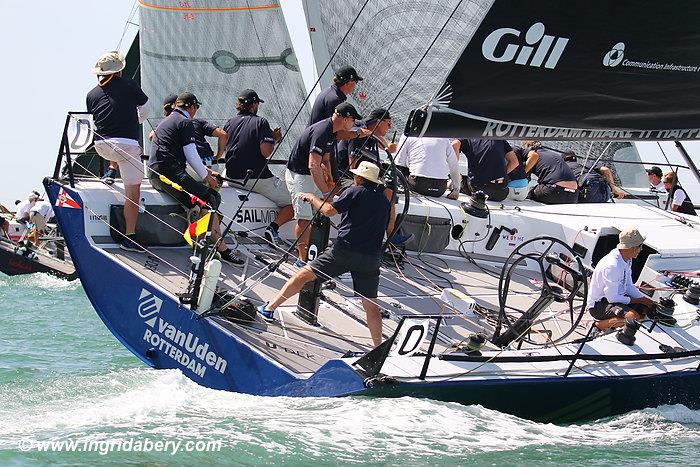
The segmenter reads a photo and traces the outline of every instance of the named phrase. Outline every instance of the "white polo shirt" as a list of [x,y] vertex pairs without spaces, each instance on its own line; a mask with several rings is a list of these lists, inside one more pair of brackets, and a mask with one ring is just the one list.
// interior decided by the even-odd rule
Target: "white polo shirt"
[[594,270],[589,287],[587,301],[587,307],[592,308],[596,302],[605,297],[609,303],[617,303],[628,304],[631,298],[640,298],[645,296],[634,284],[632,280],[631,261],[625,261],[622,257],[618,248],[615,248],[598,262]]

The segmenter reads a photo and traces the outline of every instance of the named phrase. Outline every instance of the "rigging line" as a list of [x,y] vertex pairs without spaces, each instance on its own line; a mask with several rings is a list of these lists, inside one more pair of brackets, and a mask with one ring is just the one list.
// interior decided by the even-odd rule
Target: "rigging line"
[[115,50],[119,50],[121,46],[123,40],[130,24],[134,24],[130,22],[133,18],[138,8],[137,5],[137,0],[134,0],[134,1],[131,8],[129,16],[128,16],[124,26],[122,34]]
[[[311,89],[307,94],[304,100],[298,109],[289,126],[282,136],[282,138],[275,146],[271,155],[267,158],[261,173],[265,170],[289,134],[292,127],[309,100],[314,90],[319,83],[323,75],[330,66],[333,59],[336,55],[356,23],[362,13],[370,0],[366,0],[348,29],[333,53]],[[238,214],[242,209],[245,203],[260,179],[259,175],[254,181],[233,217],[235,219]],[[226,227],[225,232],[230,231],[231,222]],[[216,249],[216,243],[213,248]],[[289,250],[294,247],[294,244]],[[138,0],[142,2],[144,0]]]
[[[275,86],[274,80],[270,71],[270,64],[267,62],[265,62],[265,68],[267,72],[280,115],[282,120],[282,124],[286,127],[286,122],[284,118],[284,113],[281,106],[279,95]],[[265,52],[262,43],[254,18],[252,9],[250,8],[250,4],[249,0],[246,0],[246,5],[248,6],[251,23],[257,39],[260,48],[261,56],[265,56]],[[291,130],[291,126],[288,126],[287,132]]]
[[[589,158],[590,154],[591,154],[594,143],[594,141],[591,141],[588,151],[584,160],[583,166],[585,167]],[[577,181],[580,184],[582,177]]]
[[[595,166],[599,161],[612,144],[612,140],[610,143],[609,141],[607,145],[604,149],[588,170],[585,175],[581,177],[581,181],[585,176],[589,175]],[[584,166],[584,171],[585,169],[585,164]]]

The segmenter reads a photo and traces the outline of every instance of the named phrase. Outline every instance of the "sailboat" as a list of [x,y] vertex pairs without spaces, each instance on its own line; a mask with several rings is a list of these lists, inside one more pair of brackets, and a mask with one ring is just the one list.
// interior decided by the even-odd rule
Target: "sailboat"
[[[144,186],[139,228],[150,233],[144,254],[119,250],[113,231],[124,196],[93,178],[72,177],[71,150],[64,145],[53,176],[44,181],[83,287],[99,317],[121,343],[151,368],[176,368],[197,383],[210,388],[268,396],[336,397],[340,396],[421,397],[484,406],[531,419],[562,422],[607,416],[640,408],[679,403],[700,408],[700,327],[699,320],[700,222],[690,216],[666,212],[644,202],[545,206],[532,201],[493,203],[480,197],[428,198],[405,192],[396,206],[403,215],[402,228],[417,238],[407,251],[393,251],[384,258],[378,302],[383,311],[384,342],[373,347],[358,299],[344,277],[318,282],[301,294],[298,301],[279,308],[275,323],[262,322],[252,308],[267,301],[296,270],[293,251],[267,244],[260,233],[276,210],[266,198],[235,187],[221,188],[221,213],[230,227],[227,242],[235,242],[245,261],[243,267],[219,264],[204,239],[194,251],[180,237],[187,226],[173,200]],[[597,58],[595,74],[613,73],[616,80],[644,81],[644,74],[624,73],[602,62],[612,45],[596,35],[606,26],[642,16],[639,4],[576,1],[565,6],[553,1],[538,2],[524,10],[505,0],[456,2],[454,10],[432,1],[413,5],[390,0],[365,3],[375,15],[418,9],[432,38],[453,26],[463,40],[447,42],[447,52],[433,52],[442,60],[452,57],[442,79],[433,67],[424,71],[429,89],[407,119],[406,133],[485,137],[484,131],[502,114],[468,112],[471,96],[490,90],[515,106],[540,79],[567,97],[563,70],[573,45],[584,43]],[[142,83],[171,78],[175,73],[154,73],[156,61],[177,70],[186,65],[193,91],[220,89],[248,65],[264,76],[270,70],[294,73],[275,38],[285,40],[281,12],[272,5],[246,1],[222,8],[217,1],[197,2],[197,8],[142,1],[141,34]],[[633,279],[662,304],[662,314],[631,329],[596,335],[585,301],[590,269],[616,245],[619,231],[634,223],[647,238],[635,264]],[[512,121],[533,126],[612,131],[604,139],[578,133],[576,139],[630,140],[646,131],[670,132],[688,128],[675,118],[642,120],[650,109],[642,108],[638,117],[625,108],[626,84],[621,82],[601,93],[618,119],[600,118],[597,105],[575,113],[559,98]],[[218,24],[241,25],[240,14],[256,28],[275,23],[278,29],[264,40],[221,46],[224,33],[199,41],[198,19],[206,31]],[[688,2],[687,9],[664,12],[685,26],[664,35],[669,60],[675,43],[681,43],[697,29],[697,7]],[[330,1],[306,2],[310,27],[327,35],[341,33],[323,15],[331,15]],[[504,79],[520,71],[521,99],[509,99],[495,76],[478,76],[479,90],[471,82],[475,70],[488,65]],[[597,20],[577,22],[575,30],[547,12],[567,13],[573,7]],[[430,42],[418,39],[414,47],[406,49],[416,70]],[[684,113],[692,126],[694,97],[684,98]],[[675,82],[679,90],[693,90],[694,83],[686,77]],[[491,58],[482,54],[488,37],[497,42]],[[370,87],[360,105],[376,106],[373,94]],[[173,92],[176,80],[150,92]],[[166,34],[169,39],[150,39],[143,31]],[[626,53],[647,53],[633,47],[632,38],[627,40]],[[255,56],[239,51],[235,46],[257,48]],[[330,51],[346,52],[340,37]],[[261,86],[268,82],[280,93],[279,81],[259,79]],[[664,8],[645,1],[653,15]],[[326,246],[311,233],[318,251]],[[67,166],[68,177],[60,176],[60,165]],[[404,82],[412,74],[403,65]],[[293,232],[282,230],[282,236],[291,239]],[[359,32],[348,25],[348,37]],[[166,25],[181,24],[171,32]]]

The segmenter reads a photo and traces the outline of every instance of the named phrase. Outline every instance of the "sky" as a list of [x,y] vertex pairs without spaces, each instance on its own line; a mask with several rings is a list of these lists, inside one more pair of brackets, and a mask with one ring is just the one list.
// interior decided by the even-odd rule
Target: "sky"
[[[97,83],[90,70],[102,52],[120,48],[125,54],[137,30],[135,25],[127,25],[128,20],[138,24],[138,14],[132,16],[136,3],[132,0],[36,0],[29,5],[24,0],[1,0],[4,23],[0,31],[0,40],[2,44],[3,72],[0,76],[4,110],[0,119],[1,134],[5,151],[0,163],[0,203],[13,209],[15,199],[25,198],[33,188],[43,192],[41,184],[43,177],[52,174],[67,110],[81,111],[85,109],[85,95]],[[307,88],[315,82],[310,47],[300,0],[281,0]],[[643,143],[638,146],[643,161],[663,162],[664,158],[656,143]],[[697,204],[700,200],[700,184],[691,182],[689,172],[681,172],[680,176]],[[681,161],[673,143],[661,143],[672,163]],[[700,143],[689,143],[685,146],[700,166]]]

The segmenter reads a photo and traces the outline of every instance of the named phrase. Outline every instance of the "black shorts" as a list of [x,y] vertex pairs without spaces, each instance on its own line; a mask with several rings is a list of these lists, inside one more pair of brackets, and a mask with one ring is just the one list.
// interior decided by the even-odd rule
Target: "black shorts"
[[447,188],[447,179],[437,179],[411,175],[408,178],[408,183],[412,192],[413,191],[424,196],[437,197],[441,197],[445,192]]
[[545,204],[573,204],[578,203],[578,190],[566,189],[557,185],[546,185],[538,184],[529,191],[527,198]]
[[337,248],[326,250],[326,251],[317,258],[308,263],[314,272],[321,280],[325,280],[336,277],[346,272],[350,272],[353,280],[353,288],[356,293],[367,298],[377,298],[381,258],[377,255],[370,255],[353,252]]
[[599,321],[614,318],[624,318],[626,313],[629,311],[634,311],[643,316],[649,311],[645,305],[638,303],[632,304],[610,303],[604,298],[595,303],[593,307],[589,308],[589,312],[593,318]]
[[221,197],[218,192],[201,182],[196,181],[190,175],[186,173],[185,168],[176,162],[159,162],[153,169],[161,175],[163,175],[173,182],[181,186],[187,193],[180,191],[161,181],[158,175],[151,173],[149,180],[151,184],[156,190],[169,194],[188,209],[194,206],[190,195],[194,195],[204,201],[214,209],[218,209],[221,202]]
[[498,182],[487,182],[482,184],[476,183],[470,183],[466,177],[463,177],[462,182],[461,192],[470,195],[478,191],[482,191],[488,196],[488,200],[498,202],[505,200],[509,193],[509,189],[505,180]]

